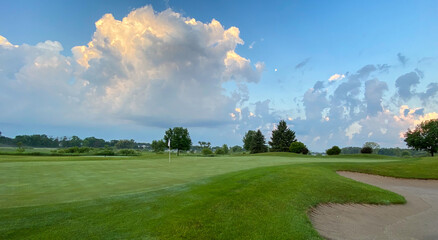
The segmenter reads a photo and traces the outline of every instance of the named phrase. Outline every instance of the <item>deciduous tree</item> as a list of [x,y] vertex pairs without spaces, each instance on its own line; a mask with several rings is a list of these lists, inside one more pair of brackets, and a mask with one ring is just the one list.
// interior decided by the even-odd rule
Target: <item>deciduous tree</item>
[[190,150],[192,143],[188,130],[185,128],[180,127],[176,127],[172,129],[169,128],[165,133],[164,138],[164,140],[167,146],[167,144],[170,138],[171,149],[177,149],[177,155],[179,155],[179,152],[182,150],[186,151]]
[[428,152],[433,156],[438,150],[438,118],[433,120],[425,121],[416,126],[415,130],[408,130],[405,135],[405,141],[408,146],[416,150],[424,150]]

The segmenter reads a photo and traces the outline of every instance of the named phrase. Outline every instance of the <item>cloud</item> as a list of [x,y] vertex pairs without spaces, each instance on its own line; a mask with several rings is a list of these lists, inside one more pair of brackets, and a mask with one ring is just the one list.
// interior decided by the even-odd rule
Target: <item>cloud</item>
[[433,97],[437,96],[438,90],[438,83],[429,83],[426,90],[424,93],[419,93],[419,96],[423,103],[423,105],[427,105],[432,99],[432,101],[435,100],[435,104],[437,99]]
[[396,82],[396,86],[398,94],[398,96],[402,99],[406,101],[408,100],[415,95],[415,93],[412,89],[412,87],[413,87],[420,83],[418,74],[415,72],[411,72],[403,75],[397,78]]
[[[205,127],[223,125],[231,122],[229,113],[246,97],[245,83],[257,83],[264,68],[264,63],[254,63],[236,53],[236,46],[244,44],[237,27],[225,28],[215,19],[208,23],[203,23],[192,18],[184,17],[170,9],[157,13],[149,6],[134,10],[121,20],[117,20],[110,14],[105,15],[95,23],[96,29],[91,41],[86,45],[72,48],[73,57],[66,57],[60,54],[63,45],[55,41],[47,41],[34,46],[22,45],[14,48],[4,37],[0,38],[1,89],[3,103],[14,101],[18,107],[17,110],[8,110],[9,115],[19,119],[23,119],[23,113],[33,109],[37,116],[46,114],[41,108],[49,108],[53,115],[60,116],[57,121],[63,121],[63,113],[72,112],[64,117],[72,115],[82,117],[84,122],[91,119],[110,120],[123,123],[129,122],[147,126],[167,127],[177,125]],[[226,95],[222,84],[231,80],[240,86],[236,91]]]
[[[0,109],[2,109],[2,113],[0,117],[0,121],[5,122],[25,122],[29,123],[44,122],[47,124],[58,124],[63,119],[64,122],[70,122],[79,117],[72,114],[70,110],[78,101],[77,95],[81,93],[81,87],[79,82],[73,83],[71,81],[73,77],[74,61],[70,57],[66,57],[60,54],[63,49],[61,43],[54,41],[46,41],[33,46],[25,44],[19,46],[10,44],[4,37],[1,37],[6,44],[0,45]],[[12,102],[15,107],[10,107]]]
[[355,134],[359,134],[361,132],[362,128],[362,126],[358,123],[360,122],[355,122],[350,125],[350,126],[346,128],[345,132],[345,136],[346,136],[351,140]]
[[0,35],[0,46],[4,47],[5,48],[12,47],[15,45],[13,45],[4,37]]
[[408,61],[408,58],[402,54],[400,53],[398,53],[397,56],[399,62],[404,66],[405,66]]
[[318,120],[322,119],[322,112],[328,105],[329,104],[327,98],[326,99],[327,92],[325,91],[318,90],[311,88],[304,94],[303,99],[303,104],[305,108],[305,113],[307,121],[308,120]]
[[314,84],[313,89],[315,90],[319,90],[323,88],[324,88],[324,82],[322,81],[318,81]]
[[328,80],[330,82],[341,80],[346,77],[345,76],[344,74],[335,74],[331,76]]
[[372,79],[374,80],[369,80],[365,82],[365,99],[367,107],[367,114],[370,116],[374,116],[379,112],[383,111],[382,103],[383,97],[383,93],[388,90],[388,87],[386,83],[378,80],[376,79]]
[[309,62],[310,58],[307,58],[305,59],[299,63],[295,66],[295,69],[299,69],[304,67]]

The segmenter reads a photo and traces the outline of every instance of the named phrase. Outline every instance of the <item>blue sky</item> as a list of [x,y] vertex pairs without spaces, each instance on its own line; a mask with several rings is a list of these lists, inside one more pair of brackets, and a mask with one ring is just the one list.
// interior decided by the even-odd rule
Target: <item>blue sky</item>
[[286,1],[170,1],[3,1],[0,11],[0,101],[0,131],[7,136],[22,134],[45,133],[54,136],[77,135],[81,137],[94,136],[108,139],[131,138],[147,142],[161,138],[166,128],[177,126],[188,127],[194,141],[209,141],[215,144],[241,145],[242,136],[247,130],[261,129],[267,138],[279,120],[286,119],[290,127],[311,150],[321,151],[336,144],[340,146],[360,146],[366,141],[374,141],[384,146],[404,146],[400,134],[424,120],[437,117],[438,35],[438,1]]

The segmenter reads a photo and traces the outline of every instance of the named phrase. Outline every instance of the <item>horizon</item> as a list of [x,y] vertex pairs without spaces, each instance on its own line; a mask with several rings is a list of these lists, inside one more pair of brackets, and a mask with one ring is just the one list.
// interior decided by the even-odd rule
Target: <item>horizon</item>
[[166,129],[180,126],[188,129],[193,142],[206,141],[216,145],[241,146],[243,136],[247,131],[260,129],[268,142],[272,130],[280,120],[285,120],[291,130],[295,131],[298,141],[305,143],[312,152],[321,152],[335,145],[342,147],[361,146],[366,142],[376,142],[383,148],[394,147],[407,148],[402,134],[422,121],[438,118],[438,36],[437,17],[438,2],[434,1],[373,1],[361,2],[339,1],[332,2],[302,1],[264,3],[260,1],[185,2],[159,1],[74,1],[46,1],[32,2],[7,0],[0,12],[0,129],[2,136],[41,134],[60,137],[77,135],[82,139],[92,136],[103,139],[133,139],[137,142],[151,142],[162,138]]

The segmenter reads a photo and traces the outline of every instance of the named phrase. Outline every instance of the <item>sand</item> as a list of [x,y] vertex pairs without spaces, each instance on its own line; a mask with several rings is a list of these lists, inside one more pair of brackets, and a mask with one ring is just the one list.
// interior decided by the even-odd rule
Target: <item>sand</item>
[[340,175],[365,183],[377,186],[399,194],[405,197],[408,203],[401,205],[385,205],[350,204],[346,205],[342,204],[327,204],[321,205],[311,211],[310,216],[313,225],[322,236],[327,239],[346,239],[350,240],[359,239],[363,240],[368,239],[391,239],[402,240],[407,239],[438,240],[438,180],[421,180],[392,178],[359,173],[345,172],[338,172]]

